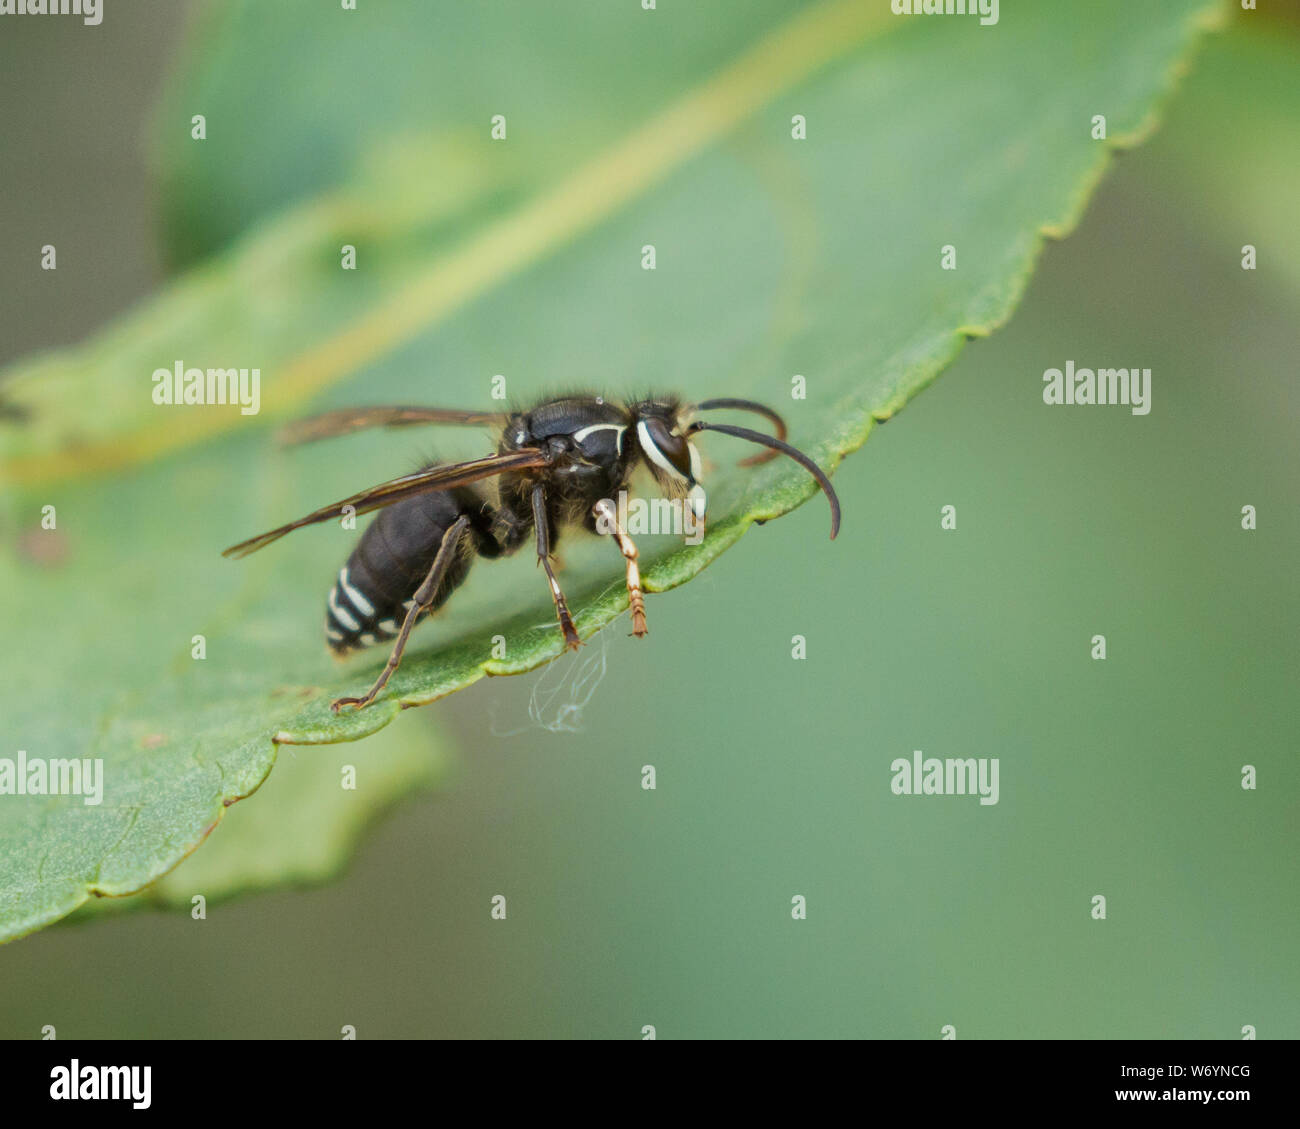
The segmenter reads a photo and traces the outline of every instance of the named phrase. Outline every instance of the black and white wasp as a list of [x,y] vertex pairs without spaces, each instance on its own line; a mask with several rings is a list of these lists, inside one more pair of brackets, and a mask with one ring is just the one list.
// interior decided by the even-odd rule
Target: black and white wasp
[[[725,398],[688,405],[674,398],[659,397],[624,405],[597,395],[574,395],[545,401],[520,412],[480,412],[414,407],[372,407],[335,411],[291,424],[282,436],[287,443],[301,443],[375,427],[445,424],[489,426],[497,431],[497,454],[457,464],[435,464],[366,490],[224,550],[225,557],[242,557],[305,525],[379,510],[340,572],[329,595],[325,628],[328,645],[337,655],[396,638],[386,667],[363,698],[339,698],[332,706],[364,708],[374,701],[399,663],[411,631],[420,617],[438,609],[465,579],[475,556],[494,558],[513,553],[531,538],[545,573],[566,644],[575,650],[581,643],[553,567],[552,552],[563,528],[578,527],[612,537],[624,558],[634,635],[645,636],[647,629],[636,546],[619,523],[615,500],[639,467],[646,467],[663,493],[686,504],[701,521],[705,505],[700,456],[690,437],[701,431],[717,431],[770,449],[739,464],[749,466],[784,453],[807,469],[830,501],[832,539],[839,527],[840,505],[828,478],[811,458],[785,442],[786,426],[776,411],[753,401]],[[776,435],[696,419],[697,412],[731,408],[761,414],[775,426]],[[473,484],[495,478],[495,498]]]

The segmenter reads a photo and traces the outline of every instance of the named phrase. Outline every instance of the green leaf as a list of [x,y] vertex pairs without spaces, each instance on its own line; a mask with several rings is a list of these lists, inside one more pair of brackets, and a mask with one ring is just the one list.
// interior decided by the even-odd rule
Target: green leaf
[[341,871],[366,825],[379,813],[417,788],[435,786],[445,771],[444,759],[427,726],[390,727],[370,741],[301,753],[292,749],[277,760],[276,769],[257,790],[255,803],[238,803],[229,808],[195,852],[137,896],[92,898],[69,920],[78,921],[95,914],[149,906],[190,911],[196,894],[210,903],[249,891],[324,881]]
[[[242,563],[221,560],[220,547],[406,469],[435,439],[444,458],[483,453],[489,437],[371,433],[286,454],[272,448],[267,425],[303,410],[370,401],[485,406],[492,375],[506,373],[512,398],[524,401],[569,384],[630,396],[653,386],[693,397],[747,395],[783,406],[794,442],[831,469],[951,361],[967,336],[985,335],[1011,315],[1044,239],[1072,228],[1113,147],[1141,137],[1198,30],[1223,9],[1200,0],[1143,8],[1114,1],[1004,17],[994,28],[965,18],[892,17],[886,4],[808,4],[772,26],[733,21],[730,59],[687,88],[628,74],[629,98],[576,71],[563,118],[522,79],[468,110],[460,77],[420,117],[368,103],[364,146],[356,123],[339,131],[327,170],[310,170],[311,199],[292,180],[314,136],[281,135],[276,188],[235,200],[227,227],[262,216],[241,240],[87,345],[20,365],[6,386],[32,422],[4,432],[5,524],[17,549],[0,557],[0,583],[24,600],[10,615],[9,685],[29,688],[10,705],[11,743],[31,756],[103,758],[107,782],[103,805],[0,796],[0,937],[20,935],[71,911],[93,892],[128,893],[159,877],[198,843],[227,801],[254,790],[274,764],[276,744],[350,741],[485,675],[529,671],[561,653],[548,594],[526,556],[477,568],[435,627],[423,628],[384,697],[368,710],[330,713],[329,700],[367,687],[383,657],[335,670],[320,647],[322,600],[355,535],[328,525],[302,532]],[[657,593],[689,580],[758,522],[784,515],[815,492],[810,477],[787,460],[737,472],[738,444],[710,436],[710,533],[699,547],[647,541],[646,589]],[[261,91],[258,108],[295,98],[275,69],[244,69],[241,4],[211,28],[213,61],[199,81],[209,132],[266,157],[277,116],[241,108],[228,91]],[[261,415],[226,407],[161,407],[150,402],[152,371],[174,365],[260,367],[264,380]],[[626,609],[620,560],[610,546],[572,540],[565,581],[582,635],[590,636]],[[431,72],[460,9],[396,27]],[[314,6],[278,28],[277,58],[306,50],[336,14]],[[545,138],[585,138],[591,153],[575,165],[546,154]],[[561,69],[568,52],[563,25],[534,45]],[[647,25],[606,28],[614,61]],[[507,142],[488,139],[488,115],[515,115]],[[654,635],[654,597],[648,645],[680,656],[682,643]],[[845,498],[845,521],[865,521],[867,499]],[[358,271],[338,269],[342,244],[358,247]],[[57,506],[57,530],[38,527],[43,505]],[[641,270],[641,247],[656,245],[657,270]],[[944,245],[957,247],[957,270],[939,269]],[[792,375],[807,379],[807,399],[790,399]],[[1092,139],[1095,114],[1107,117],[1107,141]],[[792,138],[793,115],[807,119],[807,140]],[[191,659],[192,637],[202,634],[208,657]],[[384,69],[381,53],[350,64]],[[198,146],[179,130],[171,145]]]
[[[593,4],[588,0],[439,5],[422,1],[385,5],[381,19],[373,13],[322,12],[316,0],[280,0],[273,5],[233,0],[207,10],[192,43],[191,56],[161,108],[153,130],[172,259],[186,263],[223,249],[266,214],[369,175],[380,190],[389,176],[399,176],[416,208],[432,196],[455,202],[460,223],[560,182],[584,161],[624,140],[630,126],[713,76],[733,60],[739,50],[784,23],[810,0],[732,0],[725,6],[678,3],[670,13],[644,13],[638,3]],[[212,127],[204,144],[180,144],[195,113],[204,113]],[[487,146],[489,118],[507,113],[510,145]],[[493,192],[459,190],[469,168],[492,176]]]

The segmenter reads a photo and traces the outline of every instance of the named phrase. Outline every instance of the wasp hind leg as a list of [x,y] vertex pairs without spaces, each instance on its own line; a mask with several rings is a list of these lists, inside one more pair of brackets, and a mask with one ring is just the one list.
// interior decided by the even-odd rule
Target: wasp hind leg
[[617,510],[609,500],[603,499],[592,508],[599,523],[598,527],[602,532],[607,529],[615,541],[626,562],[626,580],[633,623],[632,635],[643,638],[648,632],[645,611],[644,592],[642,588],[638,560],[638,550],[631,538],[618,523]]
[[549,521],[546,509],[544,488],[539,484],[533,488],[531,498],[536,534],[536,548],[539,562],[545,569],[558,620],[568,648],[576,650],[581,646],[581,641],[568,608],[567,602],[554,573],[551,562]]
[[408,638],[419,616],[429,608],[445,577],[462,537],[470,522],[467,516],[462,515],[445,533],[431,568],[409,604],[407,613],[384,670],[363,698],[344,697],[334,701],[331,708],[336,713],[342,706],[349,705],[359,710],[371,704],[382,690],[400,663]]

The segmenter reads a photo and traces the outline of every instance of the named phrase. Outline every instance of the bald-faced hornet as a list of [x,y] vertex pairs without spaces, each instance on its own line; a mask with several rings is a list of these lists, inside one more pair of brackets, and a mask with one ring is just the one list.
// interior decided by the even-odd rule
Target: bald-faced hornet
[[[457,464],[435,464],[361,492],[224,550],[227,557],[243,557],[304,526],[351,514],[382,511],[364,532],[329,593],[325,629],[328,646],[338,655],[396,638],[386,667],[364,697],[336,699],[334,711],[347,704],[362,709],[375,700],[398,665],[415,622],[442,606],[466,577],[475,555],[490,558],[511,554],[532,537],[567,646],[576,650],[581,643],[553,567],[552,552],[564,527],[577,527],[612,537],[624,558],[634,636],[648,633],[636,546],[619,523],[614,499],[627,488],[634,471],[644,465],[664,494],[687,505],[696,519],[703,520],[705,503],[699,452],[689,438],[700,431],[718,431],[769,448],[739,465],[752,465],[784,453],[808,470],[830,501],[832,540],[839,527],[839,502],[829,480],[813,460],[785,442],[786,426],[776,411],[753,401],[724,398],[686,405],[673,398],[655,398],[624,405],[592,394],[551,399],[523,412],[479,412],[413,407],[374,407],[334,411],[289,425],[282,437],[290,445],[350,433],[364,428],[440,424],[489,426],[497,430],[497,454]],[[696,412],[730,408],[757,413],[774,424],[776,435],[695,419]],[[494,500],[471,484],[496,478]]]

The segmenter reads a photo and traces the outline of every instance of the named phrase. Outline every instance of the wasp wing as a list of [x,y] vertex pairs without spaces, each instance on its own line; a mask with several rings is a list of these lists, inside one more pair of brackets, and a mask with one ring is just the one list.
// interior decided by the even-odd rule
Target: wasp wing
[[342,435],[372,427],[398,427],[433,424],[447,424],[477,426],[502,426],[507,418],[505,413],[472,411],[406,406],[376,406],[341,409],[302,419],[286,425],[278,434],[281,445],[296,445]]
[[344,507],[352,507],[354,514],[364,514],[424,493],[450,489],[508,472],[539,468],[548,465],[549,457],[537,448],[523,448],[518,450],[466,462],[429,468],[383,483],[313,512],[297,520],[227,548],[222,555],[228,557],[243,557],[302,527],[342,516]]

